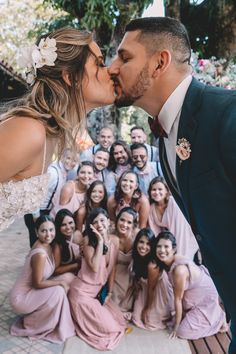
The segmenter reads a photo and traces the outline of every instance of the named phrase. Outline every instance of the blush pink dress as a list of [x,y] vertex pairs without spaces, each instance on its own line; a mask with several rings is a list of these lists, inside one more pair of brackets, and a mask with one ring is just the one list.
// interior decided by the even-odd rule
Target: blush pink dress
[[[70,181],[73,187],[73,193],[71,198],[69,202],[65,204],[62,205],[58,203],[58,205],[55,205],[55,206],[52,212],[50,212],[50,215],[54,217],[55,217],[57,212],[62,209],[68,209],[73,214],[77,211],[84,202],[86,193],[80,193],[76,192],[75,188],[75,184],[74,181]],[[68,181],[67,183],[69,183]]]
[[[181,338],[193,340],[216,334],[225,323],[225,314],[219,304],[219,297],[214,284],[207,270],[203,265],[198,266],[191,261],[183,257],[179,256],[172,265],[168,274],[171,283],[173,284],[173,270],[179,265],[186,265],[188,269],[190,278],[189,282],[186,283],[185,289],[182,301],[183,309],[183,318],[177,330],[177,335]],[[200,274],[194,270],[196,267],[200,270]]]
[[168,203],[167,207],[164,213],[161,222],[158,218],[155,208],[155,203],[151,204],[149,217],[148,222],[149,226],[152,230],[156,236],[166,227],[176,238],[177,244],[177,249],[178,253],[192,259],[199,248],[193,233],[190,226],[179,208],[173,197],[171,196]]
[[31,256],[41,253],[46,254],[46,261],[44,269],[44,279],[48,279],[53,273],[55,269],[54,259],[51,260],[45,250],[41,248],[35,248],[30,251],[26,259],[23,269],[10,293],[10,302],[13,309],[16,313],[25,315],[18,319],[11,327],[10,331],[11,335],[28,337],[31,339],[43,339],[51,342],[58,343],[64,342],[66,339],[75,335],[75,331],[73,322],[71,316],[69,304],[64,288],[61,286],[54,286],[42,289],[35,289],[32,285],[32,279]]
[[[72,235],[71,239],[65,241],[67,242],[70,255],[69,259],[66,261],[61,261],[61,264],[64,265],[71,264],[81,259],[81,253],[80,246],[77,244],[73,242],[74,235]],[[71,282],[76,278],[76,275],[70,272],[66,272],[59,275],[52,277],[57,280],[61,280],[65,281],[70,287]]]
[[168,279],[168,276],[164,270],[160,278],[157,282],[154,292],[154,299],[151,307],[147,314],[147,321],[144,323],[142,320],[141,315],[147,301],[147,293],[148,289],[147,284],[147,279],[140,278],[138,282],[138,290],[136,299],[134,304],[134,308],[132,316],[132,320],[134,324],[138,327],[145,329],[152,330],[162,329],[166,328],[166,321],[169,320],[174,309],[174,302],[173,289]]
[[98,272],[93,272],[83,257],[81,267],[81,268],[76,279],[72,282],[69,293],[69,299],[71,306],[72,315],[75,322],[76,333],[79,337],[93,347],[99,350],[113,350],[118,344],[125,332],[126,326],[122,313],[111,299],[108,304],[102,305],[96,298],[103,285],[107,282],[109,275],[113,268],[117,255],[117,248],[111,241],[108,253],[109,257],[108,264],[106,264],[106,255],[102,256]]
[[61,263],[63,264],[68,264],[72,263],[81,259],[81,253],[80,246],[74,242],[73,243],[74,235],[75,234],[73,234],[70,240],[66,240],[66,242],[67,242],[70,255],[69,259],[65,262],[65,261]]
[[129,252],[125,253],[119,250],[118,255],[116,266],[115,281],[114,282],[112,299],[119,307],[123,312],[127,312],[132,311],[134,298],[134,290],[133,277],[130,270],[130,264],[132,260],[132,248]]

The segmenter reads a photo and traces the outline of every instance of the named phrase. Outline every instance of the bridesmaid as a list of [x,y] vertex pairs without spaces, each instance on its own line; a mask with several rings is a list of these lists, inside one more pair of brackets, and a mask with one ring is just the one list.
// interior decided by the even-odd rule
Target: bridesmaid
[[52,218],[47,215],[42,215],[36,221],[35,226],[38,239],[27,256],[23,269],[10,293],[10,302],[15,312],[24,315],[20,318],[11,327],[10,331],[11,335],[26,337],[33,339],[44,339],[56,343],[64,342],[66,339],[75,335],[74,327],[70,312],[69,303],[67,298],[68,284],[63,280],[55,280],[51,277],[55,269],[55,265],[51,245],[50,245],[55,236],[55,227]]
[[[97,208],[92,210],[87,219],[85,233],[83,254],[81,268],[76,279],[71,284],[69,295],[69,299],[71,306],[72,315],[75,323],[76,332],[79,337],[93,347],[99,350],[111,350],[115,348],[124,334],[126,328],[126,324],[122,314],[118,307],[112,302],[111,297],[113,289],[115,268],[119,246],[118,238],[109,234],[109,222],[107,212],[101,208]],[[101,304],[97,297],[102,288],[107,282],[108,286],[108,294],[103,305]]]
[[136,296],[132,318],[133,323],[138,327],[150,330],[164,329],[166,326],[165,322],[171,318],[171,312],[174,308],[173,303],[173,290],[168,280],[167,274],[165,272],[161,272],[152,261],[151,245],[154,241],[155,237],[151,229],[145,228],[140,230],[135,239],[133,249],[133,271],[135,275],[136,292]]
[[59,204],[51,211],[51,215],[54,217],[59,210],[65,208],[69,210],[74,214],[84,202],[86,192],[88,188],[94,179],[94,166],[92,162],[88,161],[84,161],[80,163],[80,164],[77,170],[77,176],[76,180],[67,181],[64,185],[61,190]]
[[155,240],[153,245],[153,249],[155,253],[155,262],[163,269],[167,270],[169,279],[173,286],[174,290],[175,317],[174,324],[170,337],[173,338],[177,336],[181,338],[192,340],[198,339],[204,337],[213,335],[220,331],[221,332],[227,331],[228,327],[226,321],[224,312],[219,304],[219,297],[214,284],[207,270],[203,265],[198,266],[187,258],[176,254],[177,247],[175,238],[172,233],[166,231],[162,231]]
[[133,299],[134,292],[133,281],[133,277],[130,270],[130,264],[132,260],[132,251],[135,234],[137,222],[137,214],[133,208],[127,207],[122,208],[116,218],[116,232],[115,232],[119,239],[119,249],[117,262],[116,266],[115,279],[113,289],[112,299],[119,307],[121,311],[126,313],[125,316],[127,319],[131,317],[131,314],[133,306]]
[[86,193],[85,200],[85,204],[82,205],[76,213],[76,226],[78,230],[82,232],[84,227],[86,218],[89,213],[92,209],[100,207],[106,210],[107,208],[107,192],[105,186],[103,182],[99,180],[96,180],[91,183]]
[[108,200],[108,212],[111,220],[115,222],[116,216],[123,207],[128,206],[132,207],[138,214],[138,225],[140,229],[147,226],[149,211],[150,207],[148,199],[146,195],[142,193],[139,187],[139,183],[137,173],[130,171],[123,172],[118,181],[116,188],[115,193],[110,196]]
[[[75,223],[73,215],[69,210],[65,209],[60,209],[56,215],[55,222],[56,232],[56,236],[53,243],[53,253],[55,261],[55,270],[54,275],[61,275],[65,276],[65,273],[70,272],[77,275],[78,270],[80,269],[81,259],[81,249],[83,241],[81,233],[77,230],[75,230]],[[71,276],[71,281],[73,280],[73,276]]]
[[171,195],[168,187],[163,177],[158,176],[153,179],[150,183],[149,190],[148,190],[150,205],[150,211],[148,221],[149,226],[152,230],[156,236],[163,230],[169,230],[176,236],[178,248],[178,253],[190,258],[193,259],[195,255],[199,248],[192,231],[190,226],[176,203],[174,199]]

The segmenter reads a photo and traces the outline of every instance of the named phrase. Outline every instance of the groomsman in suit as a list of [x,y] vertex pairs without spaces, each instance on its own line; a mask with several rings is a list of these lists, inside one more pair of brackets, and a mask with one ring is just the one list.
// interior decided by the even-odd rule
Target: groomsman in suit
[[230,354],[236,353],[236,278],[235,274],[236,264],[236,91],[207,86],[197,81],[192,75],[192,69],[190,63],[191,50],[187,32],[184,26],[178,20],[166,17],[133,19],[127,26],[125,36],[118,48],[118,54],[109,69],[110,74],[114,80],[117,94],[116,101],[117,106],[127,106],[133,104],[146,110],[153,118],[150,122],[153,132],[160,137],[160,158],[163,173],[176,200],[190,224],[199,244],[203,257],[225,306],[231,317],[232,340],[229,349]]

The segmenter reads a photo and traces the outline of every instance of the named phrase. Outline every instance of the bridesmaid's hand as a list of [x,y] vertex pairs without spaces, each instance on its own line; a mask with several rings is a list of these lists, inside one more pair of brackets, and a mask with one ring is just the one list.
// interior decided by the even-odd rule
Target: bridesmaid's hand
[[68,293],[70,287],[69,286],[65,281],[61,281],[60,283],[60,287],[61,285],[64,289],[66,294]]
[[100,234],[92,224],[90,224],[91,231],[92,230],[95,234],[97,238],[98,242],[99,243],[103,243],[103,238],[101,234]]
[[110,300],[112,296],[112,294],[113,293],[109,292],[106,297],[104,303],[104,305],[108,303]]
[[177,332],[178,326],[174,326],[173,330],[170,334],[169,337],[170,339],[174,339],[177,338]]

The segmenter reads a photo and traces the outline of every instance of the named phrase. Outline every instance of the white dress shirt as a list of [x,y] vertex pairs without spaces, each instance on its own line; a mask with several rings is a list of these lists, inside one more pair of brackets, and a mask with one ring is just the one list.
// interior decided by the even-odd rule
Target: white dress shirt
[[158,120],[162,127],[164,129],[168,136],[167,138],[164,138],[164,141],[168,162],[173,176],[176,180],[176,153],[175,148],[177,144],[177,136],[179,123],[182,107],[186,93],[192,80],[192,76],[189,75],[181,82],[169,97],[163,106],[158,116]]

